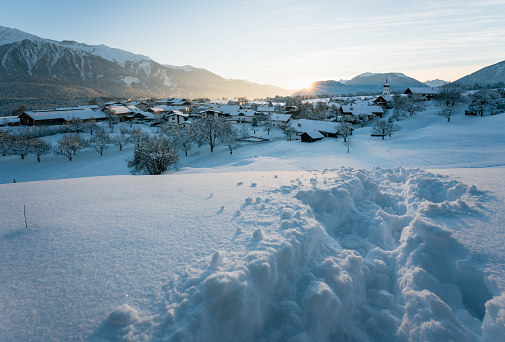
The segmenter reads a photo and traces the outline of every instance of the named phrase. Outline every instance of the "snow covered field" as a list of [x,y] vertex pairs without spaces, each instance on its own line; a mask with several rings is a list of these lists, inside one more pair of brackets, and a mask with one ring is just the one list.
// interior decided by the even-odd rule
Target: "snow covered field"
[[[128,340],[211,341],[449,341],[501,341],[505,335],[505,167],[505,115],[481,118],[456,116],[449,122],[434,115],[435,109],[401,122],[402,130],[384,141],[370,137],[370,128],[357,129],[353,136],[354,145],[348,155],[341,140],[325,139],[311,144],[278,140],[263,144],[242,146],[229,155],[227,149],[217,149],[212,157],[205,147],[192,150],[189,157],[181,159],[181,169],[161,176],[130,176],[124,160],[132,154],[131,147],[121,152],[112,147],[101,157],[93,151],[83,151],[71,162],[60,156],[43,156],[41,164],[31,155],[26,161],[13,157],[0,157],[0,260],[0,341]],[[25,205],[29,229],[25,228],[23,209]]]

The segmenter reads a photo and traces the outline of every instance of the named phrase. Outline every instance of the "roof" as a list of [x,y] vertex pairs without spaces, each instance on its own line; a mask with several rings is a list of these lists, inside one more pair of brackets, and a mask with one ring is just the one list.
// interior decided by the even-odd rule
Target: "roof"
[[18,116],[8,116],[4,117],[0,117],[0,125],[2,125],[6,123],[18,123],[20,120]]
[[265,106],[259,106],[257,109],[258,112],[268,112],[273,113],[275,111],[275,107],[271,106],[273,107]]
[[338,130],[336,122],[322,121],[316,120],[300,119],[291,121],[291,127],[296,131],[300,133],[314,131],[330,133],[337,133]]
[[34,120],[53,120],[62,118],[69,121],[75,118],[79,118],[84,120],[95,119],[99,119],[106,118],[107,114],[101,111],[95,111],[91,109],[74,109],[70,110],[65,110],[43,111],[25,111],[23,114],[30,116]]
[[359,115],[361,114],[370,115],[378,113],[383,113],[384,111],[382,107],[381,106],[373,105],[356,105],[350,104],[352,105],[342,105],[342,112],[345,113],[350,113],[353,115]]
[[148,111],[155,113],[158,113],[166,111],[162,108],[156,107],[151,107],[153,108],[149,108]]
[[177,115],[185,117],[187,117],[190,115],[180,112],[182,111],[174,110],[173,110],[168,113],[167,112],[167,116],[173,115]]
[[320,131],[314,130],[310,130],[302,133],[303,135],[304,133],[308,135],[313,139],[319,139],[324,138],[324,135],[319,132]]
[[158,105],[155,107],[160,108],[167,112],[172,110],[176,111],[186,111],[187,106],[172,106],[162,105]]
[[441,91],[437,88],[423,87],[410,87],[404,92],[406,93],[410,90],[411,93],[416,94],[432,94],[434,95],[439,93]]
[[129,107],[121,105],[117,105],[119,106],[110,106],[109,109],[111,112],[117,115],[124,114],[128,114],[134,112]]
[[179,98],[167,98],[156,102],[159,104],[164,103],[169,103],[174,106],[182,106],[188,103],[190,103],[187,99]]
[[255,115],[255,111],[251,109],[246,109],[248,110],[240,110],[239,112],[231,114],[231,115],[238,116],[242,116],[253,117]]
[[292,117],[291,114],[281,114],[275,113],[271,115],[270,118],[271,121],[280,121],[285,122],[289,121]]

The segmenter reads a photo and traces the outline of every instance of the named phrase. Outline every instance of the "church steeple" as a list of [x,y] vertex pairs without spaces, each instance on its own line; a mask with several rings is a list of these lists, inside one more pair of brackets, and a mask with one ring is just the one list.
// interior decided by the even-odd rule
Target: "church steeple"
[[386,79],[385,83],[383,87],[383,92],[382,96],[386,99],[389,100],[390,98],[390,91],[389,84],[387,78]]

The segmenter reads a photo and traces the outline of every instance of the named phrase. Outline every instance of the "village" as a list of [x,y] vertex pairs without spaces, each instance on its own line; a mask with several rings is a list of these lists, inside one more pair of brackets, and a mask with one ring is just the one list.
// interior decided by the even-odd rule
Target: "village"
[[[305,142],[311,142],[326,137],[337,137],[336,121],[354,124],[372,122],[383,117],[385,111],[392,108],[392,98],[387,80],[382,94],[376,97],[359,96],[351,97],[336,96],[319,99],[291,101],[277,103],[270,100],[249,102],[245,97],[230,101],[202,99],[192,100],[180,98],[167,98],[155,101],[112,101],[101,105],[95,104],[56,108],[52,110],[24,110],[21,114],[14,116],[0,117],[0,126],[37,126],[68,125],[78,120],[85,124],[108,121],[112,124],[123,122],[153,126],[169,125],[169,126],[186,128],[191,126],[195,119],[218,118],[236,124],[245,124],[290,130],[295,139],[300,139]],[[435,88],[423,87],[421,88],[408,88],[401,96],[408,96],[420,101],[429,101],[434,99],[439,90]]]
[[[181,156],[199,152],[201,146],[209,145],[211,154],[216,146],[224,146],[232,155],[234,149],[249,143],[262,143],[281,139],[311,143],[327,138],[341,140],[347,152],[354,146],[353,131],[365,127],[370,127],[370,139],[386,139],[401,130],[400,121],[432,108],[449,121],[456,114],[462,112],[472,115],[483,114],[485,110],[478,92],[463,95],[461,88],[447,86],[439,88],[413,87],[391,94],[389,82],[385,79],[382,94],[374,96],[329,96],[307,99],[292,97],[250,101],[246,98],[212,100],[206,99],[167,98],[159,100],[150,99],[142,101],[112,101],[101,104],[95,99],[84,105],[57,108],[50,110],[26,110],[22,106],[16,115],[0,118],[0,153],[4,156],[20,156],[22,160],[29,155],[35,155],[39,163],[42,156],[50,153],[67,157],[70,162],[79,151],[87,149],[95,150],[101,155],[114,144],[121,151],[128,145],[134,145],[134,156],[127,161],[132,174],[159,174],[177,166]],[[152,160],[154,155],[163,160]],[[493,110],[500,110],[501,106],[495,106]]]

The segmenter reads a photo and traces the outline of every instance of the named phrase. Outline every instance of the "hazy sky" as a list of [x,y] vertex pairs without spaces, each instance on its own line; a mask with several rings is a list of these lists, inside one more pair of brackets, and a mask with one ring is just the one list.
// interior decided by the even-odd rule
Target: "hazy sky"
[[287,88],[301,88],[316,80],[349,79],[364,72],[401,72],[422,81],[438,78],[452,81],[486,66],[505,60],[505,0],[465,1],[398,1],[364,0],[343,1],[327,0],[251,0],[247,1],[215,0],[141,0],[0,0],[0,25],[15,28],[45,38],[57,40],[73,40],[89,44],[101,44],[145,55],[162,64],[189,65],[207,69],[221,76],[277,85]]

